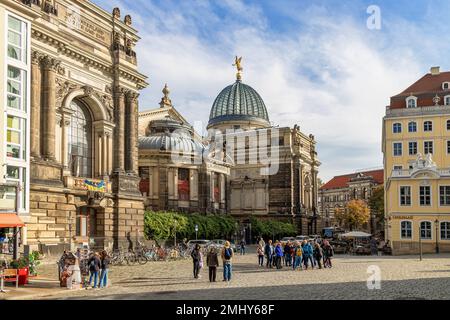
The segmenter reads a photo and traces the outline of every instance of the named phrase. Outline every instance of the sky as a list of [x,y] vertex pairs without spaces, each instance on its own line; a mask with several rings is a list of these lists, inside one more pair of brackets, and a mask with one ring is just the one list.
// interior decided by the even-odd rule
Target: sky
[[[254,88],[265,101],[272,124],[282,126],[299,125],[302,132],[315,135],[318,154],[321,163],[319,177],[325,182],[334,176],[382,166],[382,118],[391,96],[398,94],[429,71],[431,66],[440,66],[442,70],[449,70],[450,0],[385,0],[381,1],[349,0],[214,0],[92,0],[110,13],[114,7],[119,7],[123,16],[130,14],[141,39],[136,48],[140,72],[148,76],[150,85],[141,92],[140,111],[157,108],[162,96],[161,90],[166,82],[171,90],[170,97],[175,107],[192,124],[201,120],[206,127],[212,103],[221,90],[235,81],[234,56],[243,56],[243,82]],[[373,4],[380,9],[380,19],[373,20],[374,15]],[[378,29],[368,22],[380,22]]]

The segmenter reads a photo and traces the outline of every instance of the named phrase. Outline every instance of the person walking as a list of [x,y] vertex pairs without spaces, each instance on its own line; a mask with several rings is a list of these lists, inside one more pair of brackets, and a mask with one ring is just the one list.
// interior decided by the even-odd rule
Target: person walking
[[294,258],[293,269],[295,270],[299,268],[302,269],[302,260],[303,252],[302,247],[300,243],[296,243],[296,247],[294,249]]
[[228,283],[231,279],[232,273],[232,260],[234,255],[233,251],[230,246],[230,242],[226,241],[223,249],[222,250],[221,256],[223,263],[223,277],[224,277],[223,281],[227,281]]
[[290,241],[286,241],[288,242],[286,243],[283,251],[284,251],[284,265],[287,266],[292,266],[291,263],[291,251],[290,253],[291,247],[290,249],[291,244]]
[[99,271],[101,267],[101,263],[98,252],[97,252],[92,255],[91,256],[88,262],[90,274],[89,282],[89,286],[91,286],[92,280],[94,277],[94,283],[93,288],[96,289],[97,287],[99,276]]
[[259,244],[262,248],[265,248],[265,244],[266,245],[264,240],[263,237],[260,237]]
[[218,255],[216,249],[213,247],[212,247],[209,252],[207,256],[207,265],[209,269],[209,281],[212,282],[216,282],[217,267],[219,266]]
[[283,256],[283,250],[280,242],[277,241],[275,249],[276,263],[277,270],[282,268],[281,263]]
[[371,255],[378,255],[378,244],[376,239],[374,238],[373,237],[370,241]]
[[261,267],[263,267],[264,263],[264,250],[262,246],[260,245],[258,245],[257,250],[258,261],[258,265]]
[[323,251],[319,243],[316,242],[313,254],[319,268],[320,269],[322,269],[322,265],[321,261],[323,256]]
[[272,262],[274,254],[274,248],[272,244],[272,240],[269,240],[266,245],[265,248],[266,262],[267,260],[266,265],[267,268],[271,268],[273,267]]
[[193,258],[193,274],[195,279],[198,279],[200,268],[201,254],[200,249],[200,245],[198,244],[196,244],[194,249],[191,254],[192,260]]
[[313,257],[312,258],[313,252],[313,250],[310,243],[305,240],[304,240],[302,245],[303,257],[303,261],[306,271],[308,268],[308,263],[310,260],[311,264],[311,268],[314,268]]
[[103,250],[101,256],[101,267],[100,280],[99,284],[100,288],[104,288],[107,287],[108,283],[108,274],[110,261],[110,257],[109,256],[105,250]]
[[324,240],[323,252],[324,256],[324,268],[329,267],[327,268],[331,268],[332,266],[331,258],[334,254],[334,252],[333,248],[329,242],[327,241],[329,240]]
[[246,245],[246,243],[244,239],[242,239],[240,243],[240,253],[241,255],[245,255]]

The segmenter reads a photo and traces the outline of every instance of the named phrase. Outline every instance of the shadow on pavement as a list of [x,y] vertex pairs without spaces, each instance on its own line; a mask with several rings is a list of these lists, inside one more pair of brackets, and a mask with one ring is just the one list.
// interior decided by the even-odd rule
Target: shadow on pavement
[[[226,300],[230,299],[237,300],[279,300],[346,300],[350,299],[361,300],[413,300],[446,299],[450,299],[450,293],[447,288],[450,286],[450,279],[444,278],[430,278],[426,279],[391,281],[382,281],[380,290],[368,290],[366,282],[354,282],[323,284],[308,284],[275,286],[253,287],[233,287],[240,284],[232,281],[228,287],[191,290],[148,292],[129,294],[106,294],[95,297],[89,297],[89,299],[114,300],[177,300],[183,299],[196,300]],[[71,300],[81,300],[84,298],[65,298]]]

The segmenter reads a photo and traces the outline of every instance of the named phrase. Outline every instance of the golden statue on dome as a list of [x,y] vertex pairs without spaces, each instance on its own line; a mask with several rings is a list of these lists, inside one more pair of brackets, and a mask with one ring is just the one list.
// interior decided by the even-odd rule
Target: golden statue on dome
[[236,73],[237,80],[241,80],[242,78],[242,74],[243,68],[241,64],[242,58],[242,57],[235,56],[235,64],[234,62],[233,66],[236,66],[237,70],[237,75]]

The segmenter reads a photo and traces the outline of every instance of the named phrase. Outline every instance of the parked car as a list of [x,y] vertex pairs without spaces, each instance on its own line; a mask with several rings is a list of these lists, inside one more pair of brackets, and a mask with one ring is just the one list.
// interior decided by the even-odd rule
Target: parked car
[[300,235],[301,236],[297,236],[296,235],[295,240],[301,242],[305,240],[309,240],[309,237],[308,236]]
[[296,240],[296,238],[294,237],[283,237],[280,241],[282,245],[285,245],[288,241],[292,242]]
[[[225,243],[227,240],[221,239],[215,239],[211,241],[211,244],[213,244],[219,248],[220,249],[222,249],[224,247]],[[230,246],[234,252],[237,252],[237,249],[235,244],[231,242],[230,241]]]
[[196,244],[199,244],[202,249],[205,247],[206,247],[211,244],[211,241],[209,240],[201,239],[199,240],[189,240],[187,244],[188,248],[192,249]]

